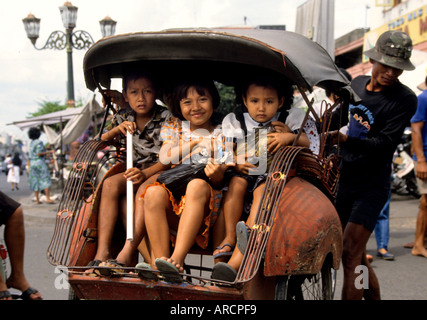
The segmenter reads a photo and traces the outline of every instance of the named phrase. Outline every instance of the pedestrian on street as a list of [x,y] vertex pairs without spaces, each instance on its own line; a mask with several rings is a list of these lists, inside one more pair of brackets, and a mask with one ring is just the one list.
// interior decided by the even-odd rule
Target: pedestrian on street
[[36,204],[41,204],[39,197],[39,192],[44,190],[46,198],[46,203],[52,204],[56,203],[50,199],[50,192],[51,180],[48,167],[45,161],[46,155],[50,154],[54,151],[47,151],[43,143],[39,138],[41,133],[39,129],[35,127],[29,129],[28,135],[31,140],[29,150],[30,169],[29,172],[29,180],[28,180],[30,189],[35,192]]
[[[418,97],[418,104],[416,113],[411,120],[412,140],[414,151],[415,168],[416,172],[418,187],[421,196],[419,210],[416,225],[414,244],[412,250],[413,255],[427,257],[427,251],[424,245],[424,240],[427,234],[427,127],[425,123],[427,120],[427,90],[424,90]],[[425,82],[427,86],[427,76]]]
[[20,298],[24,300],[42,300],[42,296],[37,289],[32,288],[25,277],[24,270],[25,231],[23,210],[21,204],[17,202],[0,191],[0,226],[5,224],[4,237],[10,258],[11,272],[9,277],[4,280],[0,273],[0,300],[12,300],[12,296],[8,289],[12,288],[22,291]]
[[390,188],[388,199],[386,203],[380,213],[378,217],[377,223],[374,230],[377,246],[377,257],[385,260],[392,261],[395,259],[394,254],[390,253],[388,248],[389,240],[389,218],[390,212],[391,194],[391,190]]
[[[378,38],[375,47],[365,52],[372,64],[372,76],[357,76],[351,83],[351,87],[362,100],[360,104],[348,106],[350,114],[347,135],[336,131],[331,133],[332,139],[341,143],[340,177],[336,199],[336,207],[343,226],[343,252],[342,259],[344,275],[342,299],[381,299],[380,286],[374,271],[366,257],[366,245],[375,227],[379,215],[388,199],[391,183],[391,165],[394,152],[406,126],[415,112],[417,104],[417,97],[409,88],[399,82],[398,78],[404,70],[414,70],[414,66],[410,61],[412,41],[408,35],[400,31],[387,31]],[[368,283],[361,285],[359,280],[362,273],[367,276]]]
[[16,152],[13,157],[10,161],[10,167],[7,178],[7,182],[12,184],[11,185],[11,189],[13,192],[15,188],[19,191],[20,173],[22,162],[22,160],[21,160],[18,152]]

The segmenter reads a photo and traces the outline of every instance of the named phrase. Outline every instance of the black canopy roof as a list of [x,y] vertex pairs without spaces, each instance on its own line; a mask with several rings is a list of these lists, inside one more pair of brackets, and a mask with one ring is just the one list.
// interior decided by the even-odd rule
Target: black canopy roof
[[339,88],[345,89],[353,99],[358,99],[349,86],[348,80],[339,70],[325,49],[316,43],[303,36],[293,32],[274,30],[244,29],[198,29],[194,30],[169,30],[157,32],[145,32],[120,35],[102,39],[93,45],[86,53],[83,64],[86,85],[91,90],[97,89],[97,82],[108,89],[111,78],[120,78],[127,67],[134,64],[141,65],[155,69],[163,79],[183,76],[187,73],[197,71],[204,74],[209,74],[213,79],[226,83],[232,84],[257,70],[268,71],[283,77],[293,84],[310,91],[316,86],[335,90]]

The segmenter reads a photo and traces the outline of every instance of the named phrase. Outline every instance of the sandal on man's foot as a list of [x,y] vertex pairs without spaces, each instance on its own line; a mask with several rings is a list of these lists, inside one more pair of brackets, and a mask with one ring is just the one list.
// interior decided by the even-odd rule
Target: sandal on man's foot
[[157,258],[155,261],[155,264],[157,268],[161,273],[161,274],[166,282],[176,282],[180,283],[184,281],[183,280],[181,276],[177,267],[173,264],[165,260]]
[[152,267],[147,263],[143,262],[136,264],[135,268],[139,277],[143,279],[153,280],[157,280],[158,278],[156,273],[154,272],[153,271]]
[[[43,298],[42,296],[37,289],[30,287],[27,290],[23,291],[20,297],[23,300],[43,300]],[[31,297],[33,294],[37,296],[35,297]]]
[[236,225],[237,245],[238,248],[241,253],[244,254],[246,250],[249,238],[249,234],[250,230],[248,226],[242,221],[239,221]]
[[120,268],[125,266],[124,265],[124,264],[117,262],[118,261],[114,259],[110,259],[106,261],[99,264],[99,266],[95,271],[96,274],[104,276],[110,276],[113,274],[120,273],[124,273],[124,270]]
[[3,291],[0,291],[0,300],[12,300],[12,296],[10,292],[7,290]]
[[216,264],[215,264],[212,270],[212,273],[211,278],[213,279],[225,281],[232,282],[236,279],[237,273],[237,271],[227,263],[220,262]]

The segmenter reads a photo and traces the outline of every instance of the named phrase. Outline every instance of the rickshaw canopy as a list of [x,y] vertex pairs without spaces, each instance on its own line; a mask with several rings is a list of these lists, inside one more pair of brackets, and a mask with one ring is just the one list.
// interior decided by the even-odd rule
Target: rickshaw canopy
[[197,29],[193,30],[170,30],[155,32],[144,32],[119,35],[102,39],[93,45],[87,52],[84,58],[83,66],[86,84],[88,89],[95,90],[99,84],[108,89],[112,78],[121,78],[124,72],[124,68],[134,64],[155,68],[156,72],[161,78],[166,79],[183,76],[195,70],[208,74],[215,80],[228,84],[234,84],[256,70],[269,72],[281,76],[291,84],[312,92],[314,85],[335,91],[343,89],[349,93],[350,100],[357,101],[357,97],[350,87],[347,79],[340,71],[325,49],[318,44],[299,34],[292,32],[277,30],[247,29]]

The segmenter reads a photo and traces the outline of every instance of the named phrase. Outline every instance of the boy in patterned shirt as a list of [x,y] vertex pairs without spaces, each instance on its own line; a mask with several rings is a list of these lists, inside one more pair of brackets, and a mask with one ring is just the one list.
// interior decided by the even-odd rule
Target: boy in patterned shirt
[[[110,125],[106,128],[106,132],[102,134],[101,139],[110,141],[123,139],[129,131],[133,136],[133,159],[134,167],[105,179],[103,185],[99,209],[98,226],[98,247],[94,260],[90,262],[88,266],[129,266],[133,263],[132,259],[142,239],[143,233],[143,204],[140,195],[145,186],[155,181],[159,173],[166,168],[157,158],[162,144],[159,137],[162,124],[169,119],[171,113],[166,108],[156,104],[157,90],[154,78],[146,72],[132,72],[123,77],[123,99],[115,99],[115,103],[119,101],[120,110],[115,114]],[[111,259],[110,247],[116,223],[118,219],[121,207],[121,199],[126,199],[126,181],[132,181],[136,190],[134,220],[135,227],[133,241],[127,241],[116,259]],[[92,273],[93,269],[89,269],[86,273]]]

